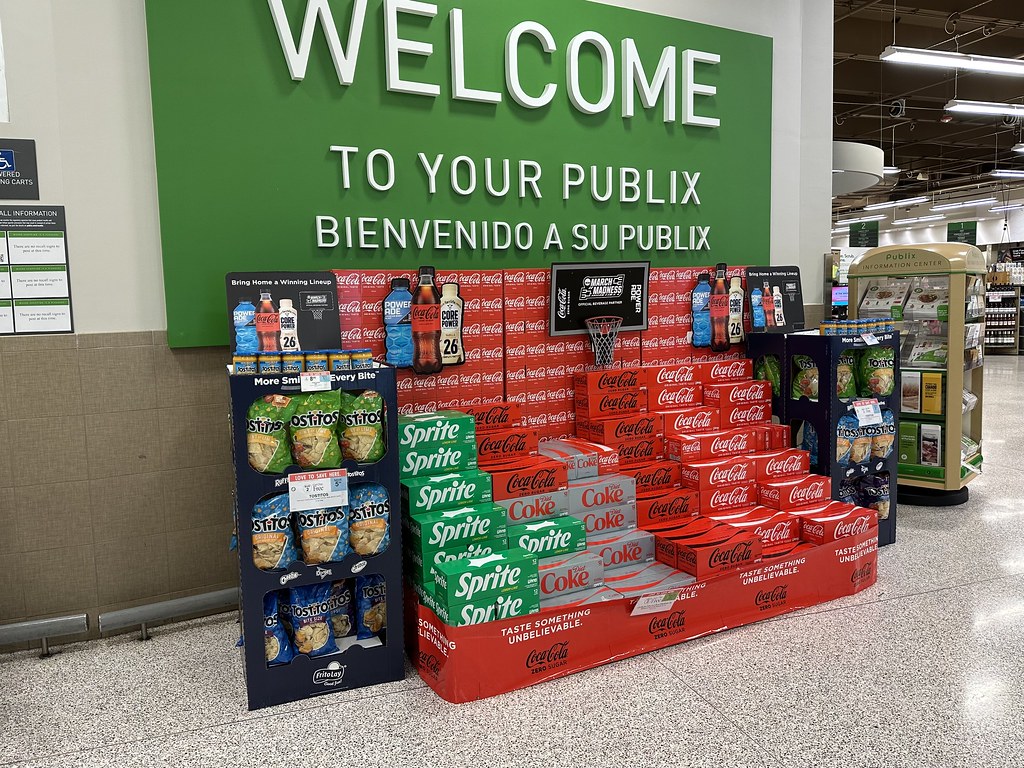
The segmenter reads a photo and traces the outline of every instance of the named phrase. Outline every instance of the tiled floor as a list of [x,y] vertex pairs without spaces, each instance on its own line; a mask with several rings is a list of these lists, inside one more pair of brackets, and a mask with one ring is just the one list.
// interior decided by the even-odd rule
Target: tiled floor
[[411,673],[404,682],[253,713],[245,710],[234,620],[220,617],[159,629],[147,644],[128,636],[64,648],[60,655],[42,662],[27,653],[0,657],[0,762],[39,766],[397,766],[563,766],[592,765],[937,767],[1024,766],[1024,433],[1024,415],[1016,400],[1024,382],[1024,365],[1016,358],[992,358],[986,371],[986,474],[973,485],[971,503],[956,509],[899,508],[898,544],[881,552],[879,584],[854,597],[477,703],[453,707],[437,697]]

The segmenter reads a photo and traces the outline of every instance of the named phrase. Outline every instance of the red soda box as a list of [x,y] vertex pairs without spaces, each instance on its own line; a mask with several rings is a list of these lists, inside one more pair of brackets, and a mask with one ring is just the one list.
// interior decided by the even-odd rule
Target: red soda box
[[749,359],[715,361],[700,363],[701,381],[706,385],[734,382],[752,379],[753,373],[753,361]]
[[644,368],[621,368],[619,369],[576,373],[574,377],[574,385],[577,393],[592,395],[596,393],[606,393],[634,391],[640,388],[644,381]]
[[668,458],[679,461],[692,461],[707,460],[712,458],[754,453],[761,449],[753,429],[742,428],[740,429],[724,430],[685,435],[670,435],[666,433],[666,453]]
[[613,446],[623,443],[656,436],[663,433],[664,418],[659,414],[651,413],[595,419],[586,422],[589,439],[605,445]]
[[688,585],[694,582],[693,577],[661,562],[652,562],[636,567],[625,567],[614,571],[606,579],[605,584],[627,598],[639,597],[643,594],[676,588]]
[[619,507],[606,507],[589,510],[580,510],[572,512],[571,516],[575,517],[583,522],[588,537],[606,537],[614,533],[633,529],[637,527],[637,512],[634,504],[626,504]]
[[754,462],[756,469],[756,478],[759,483],[804,475],[809,472],[809,453],[803,450],[792,448],[788,449],[755,454],[748,457]]
[[622,595],[608,587],[602,586],[546,598],[540,601],[541,610],[554,609],[564,610],[611,601],[624,599]]
[[652,526],[682,521],[697,516],[700,510],[699,491],[687,488],[683,488],[664,495],[652,498],[638,500],[636,504],[637,514],[637,523],[640,528],[648,529]]
[[648,532],[639,529],[617,533],[607,537],[598,538],[588,541],[587,551],[602,558],[606,572],[604,576],[607,580],[608,571],[653,561],[655,555],[654,536]]
[[703,383],[703,372],[699,364],[686,363],[677,365],[662,365],[647,368],[647,388],[655,390],[669,386],[692,385],[699,385]]
[[582,514],[596,509],[634,505],[637,497],[635,480],[631,477],[619,474],[594,478],[590,478],[573,481],[569,483],[569,508],[571,514]]
[[629,467],[654,462],[664,458],[664,440],[660,435],[635,441],[620,444],[617,449],[618,453],[619,467]]
[[788,510],[795,508],[813,505],[829,500],[831,496],[831,479],[825,475],[803,475],[797,478],[765,483],[761,484],[758,489],[758,503],[777,509]]
[[681,481],[683,486],[704,491],[726,486],[749,483],[756,481],[756,466],[753,460],[746,456],[735,456],[695,462],[681,462]]
[[764,552],[800,542],[801,520],[787,512],[760,506],[752,508],[743,518],[736,518],[724,521],[728,525],[740,530],[749,531],[761,539]]
[[771,401],[734,404],[725,404],[721,406],[720,417],[720,424],[722,429],[733,428],[753,424],[771,422]]
[[640,397],[640,389],[635,389],[608,393],[598,393],[590,394],[577,390],[575,394],[575,406],[577,414],[590,419],[609,416],[641,413],[643,408]]
[[647,388],[648,410],[672,410],[703,405],[703,387],[697,383],[692,385],[675,385],[657,388]]
[[605,576],[603,559],[595,554],[585,551],[565,556],[543,558],[539,559],[539,584],[541,600],[592,589],[603,585]]
[[538,457],[525,459],[515,463],[491,469],[493,496],[495,501],[554,492],[564,490],[568,487],[567,473],[565,465],[548,459]]
[[749,380],[719,384],[706,385],[703,390],[704,403],[721,407],[728,405],[735,405],[770,402],[772,394],[771,385],[766,381]]
[[748,482],[727,486],[717,487],[701,492],[701,515],[712,516],[717,512],[754,506],[758,503],[758,485],[752,480]]
[[802,523],[801,536],[803,541],[816,545],[824,544],[876,530],[878,525],[877,511],[838,501],[832,501],[827,504],[812,508],[790,510],[790,514],[800,519]]
[[508,525],[515,525],[530,522],[537,522],[545,519],[558,517],[567,515],[569,510],[568,491],[562,490],[521,497],[506,499],[495,502],[506,509]]
[[474,417],[477,433],[493,432],[510,429],[521,426],[521,413],[519,403],[498,402],[483,405],[463,407],[460,410]]
[[480,433],[476,435],[476,440],[479,465],[485,468],[504,464],[537,455],[538,451],[538,430],[519,427],[504,430]]
[[728,526],[721,526],[734,534],[724,541],[718,540],[722,534],[713,531],[704,536],[693,539],[684,544],[677,544],[677,568],[700,579],[751,566],[761,560],[763,545],[758,537],[746,531],[738,531]]
[[792,447],[792,431],[790,426],[786,424],[770,424],[768,436],[768,450],[778,450]]
[[680,468],[679,462],[664,460],[634,467],[620,468],[620,473],[632,478],[636,483],[636,499],[647,498],[667,493],[680,487],[681,483]]
[[704,405],[677,410],[661,411],[664,418],[664,426],[665,434],[669,436],[673,435],[715,431],[719,429],[720,421],[720,414],[717,408]]
[[561,438],[556,440],[545,440],[540,445],[539,450],[541,454],[566,465],[569,479],[574,480],[594,477],[604,474],[614,474],[618,468],[618,456],[614,449],[575,438]]

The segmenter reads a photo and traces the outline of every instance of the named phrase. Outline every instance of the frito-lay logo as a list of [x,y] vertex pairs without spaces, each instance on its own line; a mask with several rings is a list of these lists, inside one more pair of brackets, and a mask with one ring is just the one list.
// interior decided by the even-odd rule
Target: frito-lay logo
[[510,477],[507,484],[507,491],[516,492],[528,491],[527,496],[546,490],[558,489],[558,477],[557,470],[553,468],[542,468],[530,474],[515,474]]
[[313,674],[312,682],[317,685],[323,685],[329,687],[335,686],[342,683],[347,668],[336,661],[332,661],[326,668],[317,670]]
[[526,665],[527,669],[538,669],[566,662],[569,654],[569,641],[555,643],[548,648],[539,650],[535,649],[530,651],[526,659]]
[[675,611],[666,616],[655,615],[651,620],[648,628],[649,634],[656,635],[666,633],[675,633],[685,631],[685,611]]
[[785,584],[777,586],[770,590],[759,591],[755,598],[755,605],[761,608],[773,607],[785,603],[787,597],[788,585]]
[[858,585],[867,581],[873,576],[873,563],[869,562],[854,571],[851,576],[851,581],[854,585]]
[[714,549],[709,556],[709,565],[713,567],[729,567],[738,565],[744,563],[753,559],[752,544],[751,540],[737,543],[729,548],[723,548],[719,547]]
[[597,389],[602,390],[607,390],[628,389],[636,387],[639,383],[637,371],[618,371],[600,375],[597,384]]

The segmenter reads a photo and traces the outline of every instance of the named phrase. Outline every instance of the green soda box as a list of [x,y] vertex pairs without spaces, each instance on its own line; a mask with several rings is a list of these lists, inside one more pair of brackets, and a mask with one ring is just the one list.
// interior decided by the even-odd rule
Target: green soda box
[[485,557],[461,559],[436,565],[434,592],[439,600],[449,608],[464,603],[479,603],[486,600],[492,602],[502,595],[526,589],[534,589],[539,587],[538,560],[536,556],[519,548],[511,548],[504,552],[496,552]]
[[494,599],[485,599],[449,606],[436,596],[429,593],[423,604],[432,609],[444,624],[455,627],[466,626],[502,620],[539,612],[540,608],[539,591],[538,587],[535,587],[501,595]]
[[441,563],[461,559],[485,557],[495,552],[500,552],[508,550],[508,540],[504,537],[473,542],[465,546],[455,546],[424,552],[417,551],[410,549],[406,549],[406,562],[407,570],[413,582],[426,585],[432,585],[436,577],[436,566]]
[[502,507],[493,503],[476,505],[428,512],[404,516],[403,521],[409,533],[409,541],[411,548],[422,553],[450,547],[465,546],[473,542],[507,536],[507,511]]
[[405,415],[399,417],[399,444],[400,456],[409,451],[417,450],[423,452],[445,446],[476,443],[476,428],[473,416],[457,411],[448,410],[421,414]]
[[508,533],[510,546],[521,548],[541,558],[582,552],[587,549],[586,529],[583,521],[574,517],[563,517],[509,526]]
[[415,477],[476,469],[478,465],[477,446],[475,440],[467,443],[406,449],[400,452],[399,465],[401,477]]
[[488,503],[493,501],[491,474],[477,470],[468,470],[464,472],[401,479],[401,493],[403,504],[403,511],[410,516],[441,510]]

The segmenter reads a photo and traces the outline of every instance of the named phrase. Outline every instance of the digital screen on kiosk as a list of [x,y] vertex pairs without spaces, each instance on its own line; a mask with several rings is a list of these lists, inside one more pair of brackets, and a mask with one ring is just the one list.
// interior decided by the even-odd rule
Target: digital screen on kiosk
[[848,306],[849,300],[849,286],[837,286],[831,288],[832,306]]

